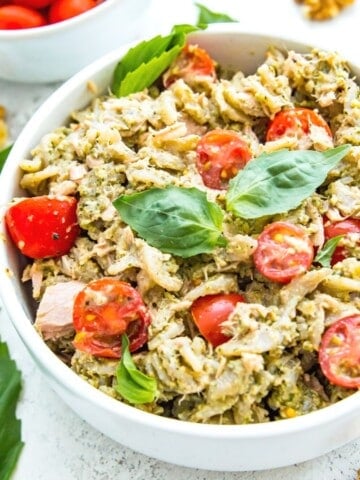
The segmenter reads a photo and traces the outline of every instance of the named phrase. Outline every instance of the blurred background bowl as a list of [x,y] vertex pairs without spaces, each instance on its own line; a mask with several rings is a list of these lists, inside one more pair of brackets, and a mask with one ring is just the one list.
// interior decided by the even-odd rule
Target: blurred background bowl
[[105,0],[103,3],[77,16],[61,22],[40,27],[16,30],[0,30],[0,78],[13,81],[31,83],[35,82],[44,83],[65,80],[83,67],[102,55],[116,48],[120,45],[136,38],[142,30],[145,13],[151,4],[151,0]]

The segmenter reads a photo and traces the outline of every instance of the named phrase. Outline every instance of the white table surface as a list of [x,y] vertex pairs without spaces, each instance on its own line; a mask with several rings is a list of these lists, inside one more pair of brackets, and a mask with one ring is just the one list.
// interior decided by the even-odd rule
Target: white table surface
[[[82,420],[51,390],[26,351],[3,309],[0,313],[0,337],[8,343],[12,355],[24,375],[23,390],[18,410],[18,414],[22,421],[22,433],[25,445],[13,480],[163,480],[167,479],[186,480],[300,480],[357,480],[357,472],[360,468],[360,439],[320,458],[285,468],[263,472],[252,472],[226,473],[195,470],[174,466],[146,457],[120,445],[102,435]],[[216,11],[225,12],[235,17],[246,30],[252,29],[266,33],[274,33],[303,40],[346,53],[347,58],[360,61],[359,43],[360,35],[360,0],[356,0],[355,5],[345,11],[336,20],[320,23],[310,22],[303,17],[299,8],[292,0],[203,0],[199,2]],[[53,84],[42,85],[14,84],[0,80],[0,103],[6,107],[11,136],[14,140],[26,121],[40,104],[59,85]],[[148,15],[146,35],[160,32],[167,32],[172,24],[194,22],[197,11],[191,0],[154,0]]]

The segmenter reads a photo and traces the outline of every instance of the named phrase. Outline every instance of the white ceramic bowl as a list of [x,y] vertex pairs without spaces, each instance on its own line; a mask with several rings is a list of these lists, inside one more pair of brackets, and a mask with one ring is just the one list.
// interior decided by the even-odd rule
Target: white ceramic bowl
[[146,11],[152,0],[106,0],[98,6],[82,14],[65,21],[36,28],[16,30],[0,30],[0,78],[21,82],[37,82],[41,83],[65,80],[87,65],[103,55],[136,38],[142,30]]
[[[152,457],[184,466],[223,471],[239,471],[268,469],[293,464],[319,456],[360,436],[360,392],[327,408],[296,418],[263,424],[243,425],[223,425],[195,424],[162,417],[147,413],[126,405],[107,396],[83,381],[51,352],[32,327],[28,298],[20,281],[22,261],[10,242],[0,242],[0,285],[4,304],[17,331],[34,360],[54,389],[82,418],[102,432],[120,443]],[[126,46],[94,63],[67,82],[51,96],[35,114],[23,131],[14,146],[0,179],[0,204],[4,210],[10,199],[19,194],[17,160],[29,154],[29,150],[37,144],[43,135],[66,121],[70,111],[84,107],[93,97],[86,87],[87,80],[92,80],[104,89],[109,83],[115,64],[130,46]],[[250,74],[264,59],[264,52],[269,45],[287,46],[298,51],[307,51],[306,45],[295,42],[239,32],[238,27],[233,25],[217,25],[207,31],[193,34],[193,40],[209,51],[212,56],[223,64],[238,66]]]

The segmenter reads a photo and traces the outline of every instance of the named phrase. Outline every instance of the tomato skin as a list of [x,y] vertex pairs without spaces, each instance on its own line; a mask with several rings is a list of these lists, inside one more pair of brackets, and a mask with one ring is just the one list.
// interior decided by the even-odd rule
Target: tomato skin
[[130,351],[135,351],[144,345],[148,339],[147,330],[151,320],[148,312],[139,293],[128,283],[112,278],[105,277],[91,282],[75,296],[73,311],[73,324],[77,333],[73,342],[75,347],[80,350],[96,356],[112,358],[121,358],[121,335],[125,333],[129,336]]
[[246,164],[252,157],[249,147],[239,136],[235,131],[219,129],[215,129],[206,133],[199,141],[196,151],[197,155],[196,162],[197,168],[206,186],[213,189],[226,189],[230,179],[234,177]]
[[322,372],[332,384],[353,389],[360,388],[360,315],[354,315],[340,319],[330,326],[325,332],[322,338],[319,351],[319,361]]
[[205,50],[195,45],[187,44],[173,64],[170,67],[163,75],[163,85],[167,88],[177,80],[181,78],[186,82],[190,82],[195,77],[206,77],[212,80],[216,80],[215,63],[213,60]]
[[[345,236],[350,233],[356,233],[360,234],[360,220],[353,218],[349,218],[345,220],[333,223],[329,223],[325,217],[324,222],[324,231],[325,239],[328,240],[336,236],[343,235]],[[343,260],[347,257],[346,249],[341,246],[337,246],[332,256],[331,263],[332,266],[339,262]],[[359,243],[360,241],[360,235],[359,237]]]
[[283,110],[277,113],[272,121],[271,121],[266,134],[266,141],[273,141],[288,135],[300,138],[305,135],[309,134],[311,125],[324,128],[329,137],[332,138],[333,136],[329,126],[322,116],[315,111],[307,108],[296,107],[292,109]]
[[229,294],[213,294],[200,297],[193,302],[191,309],[192,316],[202,336],[215,347],[228,341],[230,337],[221,332],[221,325],[229,316],[233,311],[237,303],[246,301],[242,295],[235,293],[231,293]]
[[309,269],[312,263],[314,256],[314,248],[311,241],[306,233],[302,228],[287,222],[278,221],[270,224],[266,226],[258,238],[258,244],[254,254],[254,262],[257,269],[262,275],[272,281],[280,283],[287,283]]
[[54,0],[51,4],[48,17],[50,23],[55,23],[63,21],[69,19],[87,11],[93,8],[98,5],[99,1],[97,0]]
[[13,0],[10,2],[14,5],[22,6],[35,9],[40,9],[44,8],[48,6],[52,3],[53,0]]
[[58,198],[46,196],[37,196],[39,197],[26,198],[11,206],[7,211],[5,215],[5,220],[8,231],[13,241],[22,253],[30,258],[37,259],[60,256],[66,254],[70,250],[79,234],[80,230],[78,225],[76,212],[77,202],[74,197],[64,197]]
[[16,5],[5,5],[0,7],[0,29],[5,30],[23,29],[39,27],[46,24],[45,17],[41,13],[34,9]]

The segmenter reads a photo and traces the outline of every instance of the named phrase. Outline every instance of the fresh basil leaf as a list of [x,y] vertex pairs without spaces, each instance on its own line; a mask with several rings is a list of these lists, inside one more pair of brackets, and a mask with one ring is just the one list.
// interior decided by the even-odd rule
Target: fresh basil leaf
[[213,23],[221,23],[238,22],[234,19],[228,15],[224,13],[213,12],[203,5],[199,3],[195,3],[199,10],[199,13],[197,22],[197,26],[201,28],[206,25]]
[[339,235],[334,237],[333,237],[326,242],[323,247],[317,254],[314,260],[314,262],[320,263],[323,267],[330,267],[331,265],[331,260],[335,250],[337,246],[341,240],[344,236],[345,235]]
[[4,149],[0,151],[0,172],[1,172],[4,165],[11,150],[12,146],[13,145],[10,145]]
[[140,91],[149,86],[169,67],[186,43],[186,35],[192,31],[197,30],[197,27],[190,25],[175,25],[170,34],[164,37],[159,35],[149,40],[143,41],[129,50],[116,66],[114,73],[111,90],[118,97],[125,96],[135,92]]
[[282,150],[268,154],[263,154],[247,163],[244,169],[239,172],[230,182],[226,197],[227,210],[242,218],[249,219],[285,212],[295,208],[305,199],[313,193],[324,181],[328,173],[349,151],[351,145],[344,145],[322,152],[303,150],[292,151]]
[[16,466],[23,444],[21,440],[21,422],[16,417],[16,408],[21,389],[21,375],[16,366],[15,362],[10,358],[8,349],[5,343],[0,342],[0,478],[3,480],[9,480]]
[[157,248],[163,252],[170,253],[186,258],[202,253],[209,253],[217,246],[225,246],[226,242],[222,234],[223,212],[217,204],[208,201],[205,193],[195,188],[185,188],[170,186],[164,189],[154,188],[130,195],[123,195],[114,201],[114,205],[120,214],[121,218],[125,222],[152,246]]
[[155,400],[157,393],[157,386],[155,378],[148,376],[139,370],[134,363],[129,350],[129,341],[127,335],[122,335],[122,355],[116,371],[117,384],[115,388],[117,391],[123,398],[131,403],[136,404],[149,403]]

